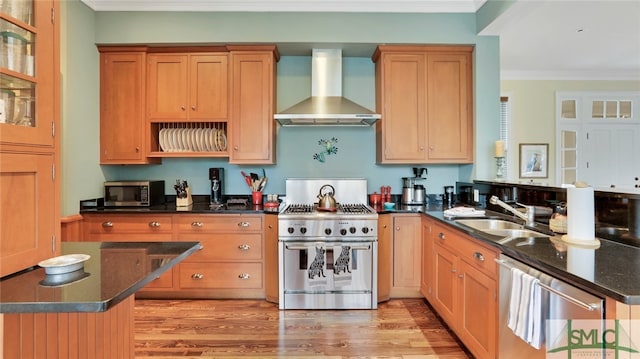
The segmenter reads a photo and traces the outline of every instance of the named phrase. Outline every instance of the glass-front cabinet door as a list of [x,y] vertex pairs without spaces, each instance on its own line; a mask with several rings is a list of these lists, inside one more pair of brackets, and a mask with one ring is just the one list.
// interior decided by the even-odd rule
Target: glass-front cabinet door
[[0,5],[0,142],[6,144],[23,144],[39,146],[53,146],[55,102],[53,84],[56,66],[54,52],[57,46],[58,38],[53,35],[53,25],[54,17],[52,1],[16,0],[1,0]]

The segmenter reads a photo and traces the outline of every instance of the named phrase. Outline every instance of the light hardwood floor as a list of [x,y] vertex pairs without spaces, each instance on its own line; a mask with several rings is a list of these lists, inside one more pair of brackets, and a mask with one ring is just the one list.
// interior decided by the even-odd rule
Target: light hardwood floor
[[381,303],[377,310],[278,310],[277,305],[260,300],[136,300],[135,313],[135,358],[211,358],[215,357],[234,358],[358,358],[373,357],[396,358],[472,358],[422,299],[402,299]]

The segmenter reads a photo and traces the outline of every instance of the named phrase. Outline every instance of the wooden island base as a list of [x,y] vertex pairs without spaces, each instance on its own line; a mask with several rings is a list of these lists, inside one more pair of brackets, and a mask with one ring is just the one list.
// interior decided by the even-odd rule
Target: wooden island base
[[4,336],[2,352],[4,359],[54,358],[64,359],[79,358],[85,359],[102,358],[134,358],[134,337],[133,322],[134,295],[132,295],[105,312],[89,313],[82,312],[70,313],[31,313],[3,314],[0,318],[4,321],[3,328],[0,332],[4,332]]

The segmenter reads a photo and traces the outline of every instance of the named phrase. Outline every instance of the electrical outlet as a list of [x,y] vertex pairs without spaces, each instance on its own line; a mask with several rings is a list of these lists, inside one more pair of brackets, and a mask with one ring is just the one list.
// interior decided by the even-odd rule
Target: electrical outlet
[[473,191],[473,200],[475,203],[479,202],[479,190],[475,189]]

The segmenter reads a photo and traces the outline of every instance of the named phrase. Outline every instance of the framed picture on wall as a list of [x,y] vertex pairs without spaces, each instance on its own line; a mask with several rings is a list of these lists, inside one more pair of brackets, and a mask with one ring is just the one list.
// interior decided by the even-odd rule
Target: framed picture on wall
[[548,178],[548,144],[532,144],[524,143],[519,145],[520,157],[520,178]]

